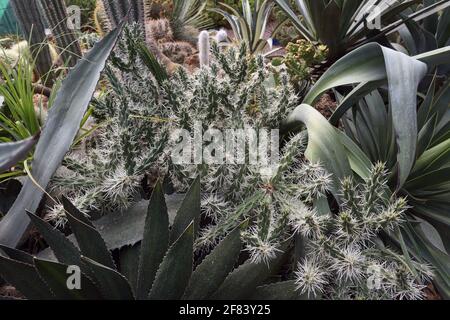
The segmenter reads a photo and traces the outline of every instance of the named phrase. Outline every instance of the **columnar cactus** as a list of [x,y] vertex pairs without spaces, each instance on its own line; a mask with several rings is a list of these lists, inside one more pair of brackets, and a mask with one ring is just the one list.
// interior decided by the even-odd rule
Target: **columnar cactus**
[[35,60],[36,70],[39,76],[46,79],[46,85],[51,85],[53,81],[49,74],[52,67],[52,59],[49,47],[44,44],[46,40],[45,29],[40,12],[38,8],[38,1],[18,0],[12,0],[11,4],[13,8],[24,36],[30,43],[30,47],[32,55]]
[[199,40],[198,45],[199,53],[200,67],[207,66],[209,66],[210,43],[209,37],[209,33],[206,31],[202,31],[199,36]]
[[44,12],[48,28],[50,28],[55,37],[55,40],[58,46],[58,50],[61,54],[62,59],[69,67],[73,67],[82,53],[80,46],[75,34],[75,30],[69,30],[68,23],[67,9],[64,0],[40,0],[40,3]]
[[129,18],[130,22],[138,22],[142,25],[144,25],[145,18],[146,14],[145,13],[144,0],[136,0],[132,1],[126,0],[102,0],[103,5],[105,9],[111,24],[111,27],[116,27],[120,22],[127,14],[129,10],[130,12]]

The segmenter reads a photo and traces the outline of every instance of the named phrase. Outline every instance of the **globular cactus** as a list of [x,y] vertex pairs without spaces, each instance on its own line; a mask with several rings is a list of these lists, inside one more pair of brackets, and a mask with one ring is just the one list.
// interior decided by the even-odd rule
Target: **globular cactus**
[[46,41],[45,27],[42,18],[37,1],[19,0],[12,0],[11,3],[24,36],[30,43],[30,50],[34,60],[35,60],[36,70],[40,78],[44,79],[47,86],[51,86],[53,82],[53,79],[50,73],[53,65],[50,50],[48,46],[44,45]]
[[151,34],[154,40],[160,42],[164,41],[165,42],[173,41],[174,40],[172,28],[169,20],[167,19],[158,19],[154,20],[151,20],[147,21],[145,25],[146,31],[147,34]]
[[210,43],[209,37],[209,33],[206,31],[202,31],[199,36],[199,40],[198,45],[199,53],[200,67],[207,66],[209,66]]
[[190,43],[181,41],[175,42],[168,42],[160,44],[163,54],[170,58],[170,60],[176,63],[184,64],[187,58],[195,54],[195,49]]
[[215,39],[216,37],[216,42],[220,43],[227,42],[228,40],[228,35],[226,30],[224,29],[220,29],[217,33]]
[[67,9],[64,0],[40,0],[40,4],[42,8],[42,11],[45,15],[47,26],[51,30],[56,42],[63,61],[69,67],[73,67],[82,54],[80,45],[75,34],[75,30],[71,30],[68,25]]

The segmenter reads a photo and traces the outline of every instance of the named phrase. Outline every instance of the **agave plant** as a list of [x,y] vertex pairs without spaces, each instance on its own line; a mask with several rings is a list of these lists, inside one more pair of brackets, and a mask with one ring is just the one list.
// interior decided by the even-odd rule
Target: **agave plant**
[[0,173],[4,172],[4,171],[8,170],[17,163],[25,158],[29,153],[38,140],[38,135],[26,139],[18,142],[6,143],[0,143]]
[[[305,99],[305,103],[296,109],[286,122],[287,128],[297,127],[301,123],[306,124],[310,141],[305,155],[311,160],[321,160],[324,165],[336,178],[343,179],[353,171],[356,177],[367,179],[372,163],[379,160],[387,162],[389,168],[395,170],[390,183],[391,191],[405,194],[412,206],[407,212],[407,223],[402,226],[402,233],[389,233],[389,237],[403,250],[405,256],[412,255],[432,264],[436,271],[435,283],[443,296],[449,297],[448,214],[448,164],[448,117],[449,91],[447,82],[438,92],[433,82],[417,111],[417,103],[418,85],[428,71],[432,71],[438,65],[447,62],[450,54],[450,46],[413,57],[402,54],[375,44],[368,44],[345,56],[330,68],[315,85]],[[327,89],[358,83],[349,94],[340,100],[340,104],[330,120],[336,126],[342,118],[346,134],[340,132],[330,125],[320,114],[309,107]],[[374,89],[388,83],[388,104]],[[334,192],[339,200],[340,195]],[[433,227],[423,221],[428,221]]]
[[229,11],[218,8],[213,8],[209,10],[220,14],[228,21],[238,41],[246,44],[249,53],[254,54],[264,53],[263,52],[268,44],[267,40],[264,38],[268,21],[274,7],[274,3],[270,0],[259,1],[261,0],[256,0],[253,9],[248,0],[242,0],[242,14],[232,7],[224,3],[220,3],[218,4]]
[[30,221],[25,212],[25,208],[33,212],[37,210],[43,194],[51,178],[59,166],[77,134],[100,77],[101,73],[110,54],[123,28],[123,23],[94,46],[92,50],[86,55],[86,59],[80,61],[63,82],[55,99],[53,106],[50,110],[46,124],[38,143],[34,155],[32,177],[26,180],[20,194],[12,207],[0,222],[0,243],[11,246],[17,246],[20,242],[29,225]]
[[423,1],[428,4],[423,8],[399,20],[394,21],[398,15],[421,1],[415,0],[366,0],[362,1],[358,0],[345,1],[341,0],[300,0],[294,1],[300,14],[299,18],[288,0],[274,0],[286,14],[302,36],[309,41],[319,42],[326,45],[330,50],[329,55],[330,59],[334,60],[354,48],[393,33],[408,20],[418,21],[448,7],[450,3],[446,0],[436,1],[429,5],[427,1]]
[[[284,254],[280,253],[270,264],[245,262],[236,267],[241,250],[240,231],[245,225],[241,225],[226,236],[214,250],[209,253],[193,271],[193,244],[199,227],[200,209],[200,184],[198,178],[183,201],[170,229],[169,220],[163,189],[160,183],[156,185],[149,203],[141,244],[128,249],[137,251],[129,259],[120,259],[117,266],[101,235],[90,220],[73,206],[68,200],[64,201],[68,219],[78,245],[79,249],[61,233],[35,215],[29,213],[30,218],[49,244],[58,261],[43,260],[14,249],[0,246],[0,273],[4,279],[14,286],[29,299],[91,299],[144,300],[205,299],[284,298],[294,299],[299,297],[293,281],[277,282],[262,286],[263,282],[272,274],[277,271],[284,260]],[[69,288],[68,271],[78,267],[81,273],[79,287]]]

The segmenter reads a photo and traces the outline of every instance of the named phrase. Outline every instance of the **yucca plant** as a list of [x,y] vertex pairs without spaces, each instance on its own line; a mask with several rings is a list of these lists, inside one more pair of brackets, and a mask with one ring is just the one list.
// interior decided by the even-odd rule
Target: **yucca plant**
[[271,14],[274,7],[274,3],[271,0],[255,1],[254,6],[251,6],[249,0],[243,0],[242,3],[242,13],[241,13],[231,6],[224,3],[219,3],[219,5],[225,9],[217,8],[211,8],[210,11],[220,14],[225,18],[233,30],[236,38],[239,42],[245,43],[249,53],[254,54],[264,53],[268,43],[265,37],[266,28]]
[[[293,281],[279,282],[262,286],[265,280],[279,269],[284,260],[284,254],[280,253],[269,264],[245,262],[240,264],[238,260],[241,250],[240,232],[244,224],[229,233],[201,262],[193,271],[194,264],[193,245],[199,226],[200,210],[200,184],[198,178],[183,201],[171,227],[161,183],[156,185],[150,200],[146,217],[143,238],[133,259],[121,259],[117,266],[100,234],[95,228],[94,224],[68,201],[64,201],[67,217],[78,244],[79,249],[61,233],[35,215],[29,213],[30,218],[49,244],[58,260],[54,261],[43,260],[5,246],[0,246],[0,273],[4,279],[14,286],[29,299],[94,299],[141,300],[154,299],[158,300],[197,299],[236,299],[269,297],[277,300],[280,290],[283,298],[298,298]],[[68,288],[68,269],[75,266],[81,270],[80,286],[72,290]]]
[[[422,2],[421,0],[366,0],[362,1],[358,0],[345,1],[341,0],[295,0],[296,9],[292,7],[289,0],[275,0],[278,6],[282,9],[299,32],[307,40],[324,44],[330,49],[329,58],[333,61],[354,48],[375,40],[381,40],[383,36],[391,34],[396,31],[406,20],[421,20],[449,6],[450,2],[443,0],[430,4],[426,1],[427,5],[423,8],[412,13],[405,17],[398,19],[400,13]],[[297,8],[300,16],[295,13]]]

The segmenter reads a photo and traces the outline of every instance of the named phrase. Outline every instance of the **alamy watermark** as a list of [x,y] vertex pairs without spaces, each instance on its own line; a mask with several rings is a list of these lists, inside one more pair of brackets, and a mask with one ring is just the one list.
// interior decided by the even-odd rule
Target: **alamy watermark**
[[377,5],[372,5],[364,9],[362,13],[365,20],[365,25],[368,29],[373,30],[381,30],[382,26],[381,15],[382,17],[382,12],[381,8]]
[[226,164],[235,165],[241,165],[246,164],[261,167],[261,174],[270,174],[272,169],[278,165],[280,156],[279,147],[280,136],[279,135],[279,130],[259,129],[248,127],[241,129],[208,129],[203,132],[203,124],[195,121],[192,132],[186,129],[177,129],[172,132],[171,137],[171,141],[174,146],[171,153],[173,163],[179,165],[201,164],[216,165]]

